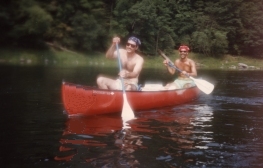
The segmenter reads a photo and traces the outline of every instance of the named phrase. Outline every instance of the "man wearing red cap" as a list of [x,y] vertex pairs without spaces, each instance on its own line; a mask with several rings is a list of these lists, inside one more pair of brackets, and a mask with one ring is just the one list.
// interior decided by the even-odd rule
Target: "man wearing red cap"
[[[182,72],[177,75],[179,75],[177,79],[173,82],[172,83],[168,83],[165,87],[167,89],[172,89],[176,88],[177,89],[190,87],[195,85],[194,82],[188,77],[190,76],[194,77],[197,76],[197,72],[196,68],[195,63],[193,60],[188,58],[189,48],[189,47],[185,45],[181,45],[178,50],[179,50],[179,52],[180,58],[175,60],[174,64],[175,64],[176,67],[182,70]],[[166,60],[163,61],[164,64],[167,68],[170,74],[175,74],[176,70],[173,68],[168,66],[168,61]]]

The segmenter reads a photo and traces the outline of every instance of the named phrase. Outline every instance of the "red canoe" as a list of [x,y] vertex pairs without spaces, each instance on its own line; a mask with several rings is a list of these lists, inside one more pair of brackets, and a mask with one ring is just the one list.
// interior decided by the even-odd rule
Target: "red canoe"
[[[104,90],[93,87],[85,86],[64,82],[62,84],[62,96],[64,107],[68,115],[94,115],[112,113],[120,113],[122,109],[123,101],[123,95],[122,91],[116,90]],[[183,104],[194,100],[198,98],[200,92],[197,87],[193,87],[185,89],[170,90],[152,91],[126,91],[127,99],[134,112],[141,111],[155,109]]]

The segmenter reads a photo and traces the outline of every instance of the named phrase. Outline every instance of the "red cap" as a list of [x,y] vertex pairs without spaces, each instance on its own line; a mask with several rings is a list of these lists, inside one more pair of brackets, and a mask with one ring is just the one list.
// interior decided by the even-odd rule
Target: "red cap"
[[188,51],[191,49],[189,47],[185,45],[181,45],[179,48],[179,52],[180,51],[183,49],[186,49],[184,50]]

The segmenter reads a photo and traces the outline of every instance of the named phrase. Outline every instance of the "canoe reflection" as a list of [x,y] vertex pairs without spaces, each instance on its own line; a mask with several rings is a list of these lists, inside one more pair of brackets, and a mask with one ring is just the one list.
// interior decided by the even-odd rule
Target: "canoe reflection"
[[99,115],[101,116],[77,117],[73,118],[69,118],[66,124],[66,128],[63,133],[62,138],[60,141],[61,145],[59,149],[59,154],[55,158],[55,160],[60,161],[83,161],[83,159],[94,166],[98,167],[102,166],[125,165],[133,166],[137,164],[137,162],[132,154],[136,149],[144,147],[142,145],[141,136],[138,135],[130,129],[122,129],[122,120],[120,116],[112,115]]
[[[55,160],[60,161],[67,161],[81,163],[79,162],[95,167],[117,167],[121,166],[132,167],[138,167],[139,164],[144,165],[143,161],[150,160],[154,162],[163,161],[167,164],[171,161],[182,160],[183,155],[187,160],[183,161],[184,162],[193,161],[192,157],[185,157],[185,152],[193,150],[206,144],[208,139],[208,132],[202,133],[203,131],[199,129],[201,125],[208,127],[204,123],[209,123],[211,119],[211,110],[195,106],[188,106],[186,109],[185,106],[181,108],[169,108],[156,111],[141,112],[136,115],[137,118],[129,121],[130,128],[123,129],[122,118],[118,115],[103,115],[84,117],[69,118],[66,123],[66,127],[60,141],[61,145]],[[195,127],[199,128],[197,133]],[[197,137],[195,136],[201,134]]]

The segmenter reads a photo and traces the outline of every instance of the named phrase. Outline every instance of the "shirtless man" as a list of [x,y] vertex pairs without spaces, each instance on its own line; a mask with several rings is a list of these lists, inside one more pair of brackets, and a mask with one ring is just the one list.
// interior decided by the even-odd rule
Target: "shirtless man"
[[[165,89],[174,89],[174,88],[178,89],[190,87],[195,85],[194,83],[188,76],[196,77],[197,76],[197,72],[196,68],[195,63],[194,61],[188,58],[189,47],[185,45],[183,45],[179,47],[179,52],[180,58],[175,60],[174,64],[175,64],[176,67],[182,70],[178,77],[174,82],[170,83],[168,83],[165,87]],[[168,61],[166,60],[163,61],[164,64],[167,68],[169,72],[169,73],[173,75],[176,71],[174,68],[168,66]]]
[[[141,43],[139,39],[135,37],[130,37],[127,42],[126,45],[126,49],[119,49],[121,63],[122,65],[122,70],[123,71],[119,72],[119,76],[123,78],[126,91],[127,90],[138,90],[138,78],[143,66],[144,60],[142,57],[135,52],[138,48]],[[100,75],[97,79],[97,83],[100,89],[104,89],[121,90],[122,88],[121,80],[117,78],[118,79],[114,79],[110,78]],[[106,53],[106,58],[115,59],[119,58],[117,57],[116,44],[121,42],[119,37],[118,37],[114,37],[111,46]]]

